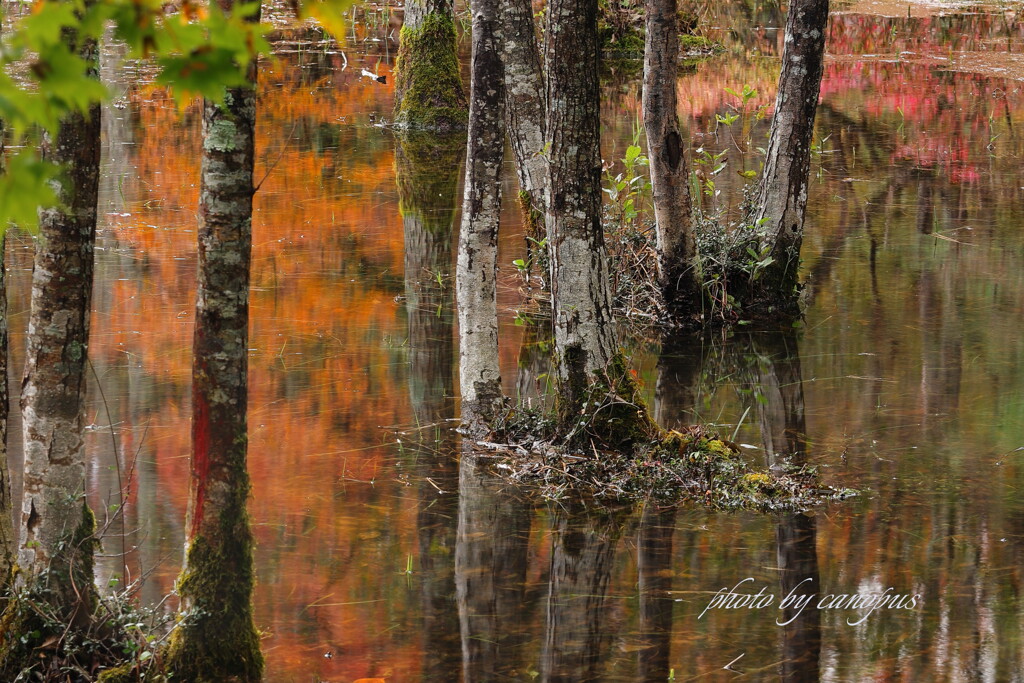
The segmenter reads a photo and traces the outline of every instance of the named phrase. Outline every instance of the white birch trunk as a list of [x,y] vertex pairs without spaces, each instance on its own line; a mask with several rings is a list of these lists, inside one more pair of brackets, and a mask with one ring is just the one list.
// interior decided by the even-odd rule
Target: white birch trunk
[[502,41],[498,0],[477,0],[473,6],[473,49],[470,112],[464,196],[456,279],[460,338],[460,383],[464,427],[475,433],[486,432],[503,400],[498,357],[496,282],[498,229],[500,217],[500,180],[504,141],[504,89],[501,53]]

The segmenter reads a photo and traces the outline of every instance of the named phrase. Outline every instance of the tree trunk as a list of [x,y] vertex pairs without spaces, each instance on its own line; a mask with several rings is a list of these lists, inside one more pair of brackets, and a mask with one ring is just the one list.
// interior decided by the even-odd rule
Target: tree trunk
[[185,681],[260,681],[264,665],[252,616],[253,542],[246,506],[250,485],[247,469],[247,375],[249,283],[256,105],[256,62],[251,63],[248,73],[250,85],[227,90],[223,106],[207,99],[203,105],[203,138],[198,235],[198,280],[192,378],[193,421],[190,495],[186,524],[186,559],[177,586],[181,601],[182,618],[171,639],[166,661],[168,670]]
[[[8,336],[9,332],[5,264],[5,237],[0,235],[0,595],[4,595],[12,579],[17,560],[18,542],[14,531],[11,480],[7,454],[7,435],[9,410],[8,369],[9,352]],[[3,130],[0,124],[0,158],[3,153]]]
[[502,64],[503,37],[500,22],[499,0],[476,0],[473,6],[473,32],[471,98],[464,194],[457,271],[457,287],[460,342],[460,383],[462,402],[462,423],[474,433],[487,433],[503,402],[499,365],[496,286],[498,229],[500,220],[501,176],[505,137],[504,118],[504,76]]
[[671,595],[673,583],[673,539],[675,528],[676,508],[657,510],[650,502],[644,509],[637,537],[637,587],[639,598],[639,634],[645,647],[638,652],[637,681],[643,683],[670,679],[670,656],[674,601]]
[[529,561],[530,511],[525,500],[502,479],[490,472],[490,463],[482,462],[472,452],[469,442],[464,441],[459,477],[459,507],[455,570],[463,659],[463,680],[469,683],[486,683],[514,680],[524,661],[522,644],[527,640],[522,628],[511,627],[531,623],[533,602],[527,599],[525,586]]
[[401,128],[447,132],[464,128],[467,120],[466,99],[459,69],[452,0],[408,0],[405,7],[404,22],[400,34],[400,42],[395,67],[395,124]]
[[620,520],[607,515],[588,517],[579,505],[574,516],[561,511],[556,513],[552,531],[553,543],[551,554],[545,641],[542,656],[540,681],[553,683],[600,680],[601,665],[607,658],[607,649],[614,629],[610,624],[607,596]]
[[765,162],[757,194],[753,219],[762,238],[763,249],[769,250],[773,261],[765,270],[760,288],[787,308],[794,308],[810,170],[810,151],[823,67],[825,32],[829,8],[829,0],[791,0],[785,31],[785,42],[778,91]]
[[465,139],[461,136],[439,139],[424,135],[400,135],[395,150],[395,170],[403,222],[404,246],[404,274],[410,367],[408,381],[410,398],[417,424],[426,425],[442,422],[454,416],[453,343],[452,337],[454,310],[452,288],[449,284],[452,264],[452,240],[459,162],[463,155]]
[[553,0],[549,5],[549,22],[545,50],[548,110],[547,131],[550,146],[549,183],[546,223],[551,262],[552,311],[559,384],[559,421],[563,430],[572,426],[578,419],[592,385],[609,366],[616,349],[609,284],[609,267],[601,219],[602,210],[598,65],[597,0]]
[[677,0],[646,0],[646,36],[644,56],[643,95],[643,118],[648,144],[660,274],[660,284],[669,312],[677,316],[700,310],[700,295],[691,202],[684,142],[678,127],[676,86],[679,46]]
[[[531,0],[508,0],[502,4],[502,21],[504,33],[504,54],[506,121],[520,185],[520,206],[523,211],[526,236],[539,242],[544,236],[545,195],[547,178],[547,166],[543,152],[545,141],[545,96],[540,54]],[[534,249],[537,245],[528,242],[528,249]]]
[[425,681],[456,678],[461,659],[454,576],[459,475],[459,461],[449,456],[454,446],[448,424],[455,414],[454,395],[453,289],[450,284],[454,221],[459,162],[463,155],[465,139],[462,135],[443,138],[420,134],[399,136],[395,152],[395,169],[404,229],[405,258],[404,263],[409,359],[408,385],[412,409],[417,425],[435,428],[414,430],[405,442],[405,464],[418,484],[419,503],[415,519],[419,561],[417,571],[422,619],[418,627],[423,634],[421,670]]
[[[8,335],[9,331],[5,266],[6,260],[5,235],[0,234],[0,594],[5,594],[12,579],[17,560],[18,540],[15,534],[13,520],[13,507],[10,472],[7,454],[7,436],[9,409],[10,408],[8,387],[9,375],[8,367],[9,353]],[[4,146],[5,126],[0,119],[0,175],[4,172]]]
[[[24,445],[24,483],[18,563],[26,581],[43,576],[47,598],[64,623],[81,624],[90,617],[95,598],[93,586],[93,559],[95,520],[85,500],[84,406],[100,153],[100,107],[94,104],[86,114],[72,113],[63,118],[55,140],[45,134],[42,149],[43,157],[66,168],[57,190],[62,207],[42,210],[32,278],[32,296],[21,403]],[[95,41],[86,41],[80,53],[96,74],[98,49]]]

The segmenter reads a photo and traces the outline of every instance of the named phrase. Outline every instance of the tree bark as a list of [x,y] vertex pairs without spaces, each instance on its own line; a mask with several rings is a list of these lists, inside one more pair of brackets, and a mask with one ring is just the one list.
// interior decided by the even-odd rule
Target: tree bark
[[637,536],[637,588],[639,596],[639,633],[646,647],[638,652],[637,681],[641,683],[670,679],[670,656],[674,601],[671,595],[672,586],[673,540],[675,529],[676,508],[657,510],[651,503],[644,508]]
[[186,524],[186,558],[177,586],[183,616],[171,639],[166,661],[168,670],[185,681],[260,681],[264,664],[252,615],[253,565],[253,541],[246,505],[250,487],[247,465],[247,374],[249,283],[256,111],[256,61],[249,68],[249,86],[227,89],[223,105],[207,100],[203,104],[202,156],[198,236],[198,280],[192,378],[192,448],[190,493]]
[[[94,104],[86,114],[76,113],[64,116],[55,139],[44,134],[42,157],[65,167],[57,189],[61,207],[42,210],[32,278],[32,296],[21,403],[24,446],[24,484],[18,562],[26,581],[44,579],[47,599],[66,623],[81,623],[90,617],[95,597],[93,586],[93,559],[95,520],[85,500],[84,406],[100,156],[100,107]],[[95,41],[86,41],[79,51],[96,76],[98,48]]]
[[765,162],[758,189],[753,221],[762,237],[762,248],[769,249],[773,261],[762,276],[764,288],[781,301],[790,300],[795,304],[799,261],[807,199],[811,145],[823,67],[825,32],[829,8],[829,0],[791,0],[785,31],[785,42],[778,91]]
[[[0,594],[5,594],[12,579],[17,560],[18,543],[13,524],[13,507],[10,471],[7,454],[7,439],[9,408],[10,408],[8,387],[9,373],[8,367],[9,353],[8,334],[9,330],[5,265],[5,236],[0,236]],[[0,123],[0,158],[3,154],[3,127]]]
[[490,473],[490,466],[475,456],[469,443],[464,441],[459,477],[459,507],[455,570],[463,659],[463,680],[467,683],[486,683],[514,680],[523,662],[522,645],[526,639],[522,629],[515,626],[530,623],[533,604],[527,598],[525,586],[529,561],[530,511],[525,501],[500,478]]
[[[520,188],[520,204],[524,216],[526,236],[539,242],[544,236],[545,193],[547,178],[546,160],[543,154],[545,139],[545,94],[540,51],[537,39],[531,0],[507,0],[502,6],[502,22],[505,35],[504,52],[506,118],[510,143],[515,159]],[[533,249],[535,245],[528,243],[528,248]]]
[[[7,453],[7,435],[10,404],[8,388],[9,376],[8,364],[9,360],[8,335],[9,331],[5,266],[6,262],[5,233],[0,238],[0,594],[4,594],[13,578],[13,573],[17,562],[18,540],[15,534],[13,519],[13,506],[10,471]],[[2,119],[0,119],[0,174],[4,173],[4,147],[5,127]]]
[[554,522],[544,649],[542,655],[540,681],[553,683],[600,680],[600,665],[606,658],[608,644],[613,630],[609,626],[607,595],[618,532],[616,519],[607,517],[587,517],[578,506],[574,517],[564,512],[557,512]]
[[498,0],[476,0],[473,6],[473,34],[470,115],[464,193],[457,271],[456,275],[460,340],[460,380],[463,425],[473,433],[487,433],[503,402],[498,353],[498,329],[496,288],[498,231],[500,222],[501,176],[505,137],[504,118],[504,76],[502,62],[503,37]]
[[408,0],[405,6],[404,22],[400,34],[400,41],[395,68],[395,124],[401,128],[446,132],[464,129],[467,119],[466,98],[460,75],[452,0]]
[[452,288],[449,284],[452,262],[453,229],[459,162],[463,155],[465,141],[462,136],[438,139],[424,135],[400,135],[395,150],[395,170],[403,222],[404,250],[404,274],[410,367],[408,382],[411,401],[417,424],[424,425],[438,423],[453,417],[454,375],[454,345],[452,337],[454,310]]
[[616,347],[611,306],[609,267],[601,219],[601,176],[597,20],[597,0],[553,0],[549,5],[549,20],[545,48],[546,96],[548,104],[547,132],[550,146],[549,183],[546,224],[551,260],[552,315],[555,337],[560,399],[559,418],[563,430],[577,421],[591,386],[609,366]]
[[458,501],[455,494],[459,484],[459,460],[450,456],[453,446],[446,424],[455,415],[454,395],[453,289],[450,285],[456,193],[465,140],[462,135],[443,138],[421,134],[399,136],[395,152],[395,168],[404,228],[405,258],[404,262],[409,358],[408,384],[413,413],[417,424],[436,428],[414,430],[405,442],[408,464],[413,479],[418,481],[418,507],[415,519],[419,561],[417,571],[422,619],[418,627],[423,634],[421,667],[425,681],[455,678],[462,660],[454,579]]
[[669,312],[677,316],[701,309],[695,236],[692,223],[692,210],[684,142],[678,127],[676,86],[679,48],[677,0],[645,0],[646,34],[644,57],[643,96],[643,118],[648,144],[660,274],[660,284]]

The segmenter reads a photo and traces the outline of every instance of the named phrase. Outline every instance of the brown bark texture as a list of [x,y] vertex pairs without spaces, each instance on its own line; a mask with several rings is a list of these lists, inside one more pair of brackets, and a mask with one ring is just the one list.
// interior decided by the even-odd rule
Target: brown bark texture
[[496,284],[497,266],[497,242],[500,219],[501,177],[505,136],[504,103],[504,75],[502,63],[503,30],[500,21],[500,0],[476,0],[473,5],[473,31],[470,110],[463,205],[456,278],[460,340],[460,376],[463,426],[475,433],[486,433],[502,405],[503,398],[499,366]]
[[[85,502],[84,406],[90,308],[92,290],[100,153],[100,108],[96,104],[86,113],[72,113],[63,118],[56,136],[43,135],[42,157],[64,167],[56,189],[62,206],[41,210],[32,281],[32,295],[27,340],[25,372],[21,390],[24,449],[24,481],[18,562],[25,581],[39,581],[38,587],[45,587],[63,621],[74,624],[90,616],[94,596],[93,579],[94,517]],[[98,50],[95,41],[86,41],[79,49],[95,74]]]
[[617,347],[611,309],[609,266],[601,219],[602,208],[599,103],[597,17],[597,0],[553,0],[549,5],[549,20],[545,46],[546,97],[548,104],[547,132],[550,150],[546,224],[550,253],[552,312],[558,372],[561,427],[568,428],[578,417],[591,387],[600,373],[608,368]]
[[177,587],[181,600],[182,618],[172,637],[167,656],[167,668],[185,681],[260,681],[263,663],[253,619],[251,602],[254,579],[253,540],[246,508],[250,485],[247,469],[247,372],[249,284],[256,106],[254,62],[249,73],[250,86],[227,89],[223,104],[204,100],[198,242],[198,281],[193,352],[192,393],[193,406],[190,496],[186,522],[186,559]]
[[789,7],[779,85],[764,167],[758,189],[753,218],[765,246],[774,260],[763,276],[764,286],[774,289],[778,297],[785,298],[795,293],[798,281],[799,256],[802,242],[810,166],[810,152],[823,68],[825,33],[829,9],[829,0],[793,0]]
[[506,0],[501,7],[504,34],[505,108],[510,145],[514,155],[518,177],[523,198],[527,235],[538,241],[543,238],[543,218],[545,211],[545,191],[547,179],[546,159],[543,154],[545,139],[545,94],[540,51],[531,0]]
[[646,37],[645,41],[643,87],[643,119],[648,145],[660,273],[660,284],[667,307],[672,314],[681,315],[700,308],[700,293],[688,169],[684,140],[680,133],[677,117],[677,101],[676,86],[679,48],[677,0],[645,0]]

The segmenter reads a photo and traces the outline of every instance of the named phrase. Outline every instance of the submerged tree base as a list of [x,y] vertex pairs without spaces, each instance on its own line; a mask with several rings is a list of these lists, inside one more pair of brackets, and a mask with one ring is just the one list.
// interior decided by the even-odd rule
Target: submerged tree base
[[556,423],[566,424],[565,416],[558,420],[539,412],[512,408],[495,427],[491,440],[474,442],[480,447],[495,452],[496,472],[515,481],[538,486],[542,495],[551,498],[589,498],[613,502],[652,500],[660,504],[695,502],[715,508],[728,509],[786,510],[804,509],[829,501],[841,500],[857,494],[852,489],[838,489],[822,484],[815,467],[778,464],[769,469],[757,469],[741,456],[739,447],[702,426],[693,426],[684,431],[664,430],[651,418],[634,377],[620,354],[592,387],[569,433],[558,432]]
[[495,441],[476,441],[476,446],[490,451],[498,474],[518,483],[537,487],[541,495],[549,499],[581,498],[613,503],[649,500],[662,505],[696,503],[717,509],[798,510],[855,496],[857,492],[851,489],[838,489],[821,483],[816,467],[785,465],[768,470],[755,468],[740,456],[737,446],[698,425],[681,432],[673,430],[636,444],[629,451],[609,450],[591,442],[589,450],[565,447],[552,437],[547,419],[529,413],[511,417],[504,431]]

